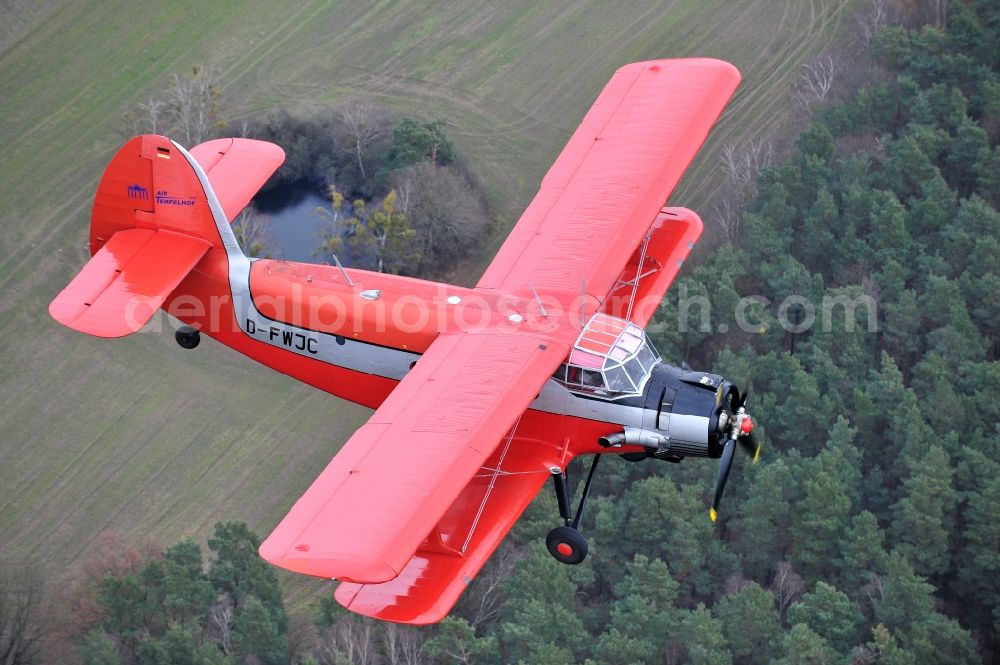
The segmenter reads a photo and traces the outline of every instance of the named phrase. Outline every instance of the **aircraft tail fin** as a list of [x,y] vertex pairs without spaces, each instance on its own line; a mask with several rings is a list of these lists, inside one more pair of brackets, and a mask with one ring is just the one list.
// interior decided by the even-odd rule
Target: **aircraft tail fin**
[[[50,314],[59,322],[76,330],[100,337],[120,337],[139,330],[203,258],[214,252],[243,255],[229,225],[228,213],[237,214],[236,206],[242,207],[283,160],[284,154],[278,146],[245,139],[229,139],[226,145],[209,142],[204,158],[213,157],[209,169],[221,168],[223,197],[218,196],[206,171],[186,149],[160,135],[142,135],[127,142],[111,160],[100,182],[94,201],[90,231],[90,250],[93,258],[49,306]],[[245,162],[265,160],[268,165],[250,170],[251,176],[241,180],[232,172],[241,160]]]

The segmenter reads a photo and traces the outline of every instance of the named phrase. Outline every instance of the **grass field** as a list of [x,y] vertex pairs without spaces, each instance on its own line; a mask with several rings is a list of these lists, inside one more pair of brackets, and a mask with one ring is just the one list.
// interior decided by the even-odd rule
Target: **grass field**
[[[203,539],[216,520],[241,519],[265,535],[368,412],[268,371],[208,340],[194,353],[182,353],[166,329],[116,341],[99,341],[63,329],[47,317],[47,303],[83,264],[91,198],[106,162],[124,139],[115,126],[123,109],[162,86],[166,76],[203,62],[217,65],[238,114],[283,106],[303,112],[364,95],[410,114],[447,120],[449,134],[485,183],[505,229],[513,224],[557,153],[613,71],[626,62],[657,57],[710,56],[727,59],[742,69],[746,81],[672,202],[707,211],[717,186],[715,155],[722,144],[768,134],[789,113],[788,86],[806,62],[847,29],[856,3],[839,0],[675,0],[657,3],[559,2],[295,2],[258,2],[2,4],[0,12],[13,12],[0,33],[0,294],[0,559],[37,562],[56,576],[84,556],[102,531],[113,530],[135,540],[151,536],[167,544],[187,535]],[[500,233],[478,259],[483,267],[506,233]]]

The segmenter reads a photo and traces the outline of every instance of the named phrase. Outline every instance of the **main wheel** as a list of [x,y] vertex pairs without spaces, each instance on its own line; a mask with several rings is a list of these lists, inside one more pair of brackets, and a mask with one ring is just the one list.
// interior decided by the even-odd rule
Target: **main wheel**
[[181,326],[175,333],[175,340],[182,348],[190,350],[198,346],[200,342],[200,332],[188,326]]
[[546,537],[546,545],[551,555],[560,562],[573,565],[578,564],[584,560],[588,552],[588,544],[586,539],[578,530],[568,526],[559,526],[552,529]]

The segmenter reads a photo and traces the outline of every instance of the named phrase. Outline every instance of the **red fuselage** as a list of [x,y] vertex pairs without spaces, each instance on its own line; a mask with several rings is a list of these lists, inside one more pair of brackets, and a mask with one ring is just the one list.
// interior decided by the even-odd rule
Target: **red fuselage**
[[[404,277],[329,266],[260,259],[250,263],[246,278],[230,267],[224,252],[214,252],[216,260],[205,261],[180,285],[164,308],[178,319],[258,362],[326,392],[373,409],[377,409],[439,333],[455,327],[486,327],[508,316],[521,301],[478,290]],[[524,431],[533,432],[539,454],[563,469],[574,456],[613,451],[598,445],[598,439],[625,426],[638,426],[636,407],[579,397],[553,384],[553,388],[565,392],[564,398],[531,408],[523,416]],[[555,325],[542,318],[510,325]],[[618,453],[642,449],[625,447],[612,449]],[[563,317],[573,318],[573,312],[562,312]],[[248,290],[240,290],[244,279]]]

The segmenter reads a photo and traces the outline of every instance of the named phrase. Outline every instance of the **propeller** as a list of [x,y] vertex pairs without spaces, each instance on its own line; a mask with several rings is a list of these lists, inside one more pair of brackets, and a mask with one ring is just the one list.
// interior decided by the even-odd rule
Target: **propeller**
[[732,465],[737,442],[745,453],[752,457],[752,463],[756,463],[759,458],[761,447],[755,440],[752,434],[754,422],[746,412],[746,405],[749,391],[741,397],[737,388],[733,387],[730,405],[732,409],[732,425],[724,442],[713,498],[709,514],[712,522],[716,522],[721,499]]

